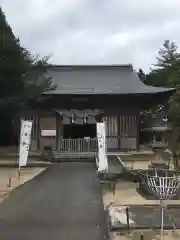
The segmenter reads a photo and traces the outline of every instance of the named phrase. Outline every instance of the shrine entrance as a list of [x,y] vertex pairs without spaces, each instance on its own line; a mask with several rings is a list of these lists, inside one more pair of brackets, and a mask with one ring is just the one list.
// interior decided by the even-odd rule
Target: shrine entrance
[[97,137],[96,136],[96,124],[94,123],[92,124],[64,124],[63,127],[63,132],[64,130],[63,137],[66,139],[72,138],[73,139],[82,139],[86,137],[93,138]]

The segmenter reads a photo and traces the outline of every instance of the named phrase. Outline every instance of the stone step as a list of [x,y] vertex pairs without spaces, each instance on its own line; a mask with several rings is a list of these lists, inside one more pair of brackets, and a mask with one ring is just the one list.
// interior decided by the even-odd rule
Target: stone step
[[88,152],[53,152],[53,157],[52,155],[53,160],[59,160],[57,159],[61,160],[63,158],[93,158],[94,160],[94,153]]

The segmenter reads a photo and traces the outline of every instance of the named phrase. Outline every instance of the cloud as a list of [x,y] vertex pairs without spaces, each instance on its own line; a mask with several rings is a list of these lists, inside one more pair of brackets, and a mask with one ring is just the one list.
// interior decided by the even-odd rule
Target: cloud
[[124,1],[120,0],[60,0],[55,0],[51,1],[47,0],[32,0],[28,1],[20,0],[14,0],[12,5],[12,0],[0,0],[0,3],[16,36],[20,37],[21,43],[33,52],[39,52],[43,55],[52,54],[51,62],[58,64],[112,64],[131,63],[137,68],[143,67],[147,72],[151,64],[156,62],[157,50],[162,44],[164,40],[169,39],[175,41],[179,46],[180,42],[180,13],[179,15],[180,4],[180,0],[135,0],[128,0]]

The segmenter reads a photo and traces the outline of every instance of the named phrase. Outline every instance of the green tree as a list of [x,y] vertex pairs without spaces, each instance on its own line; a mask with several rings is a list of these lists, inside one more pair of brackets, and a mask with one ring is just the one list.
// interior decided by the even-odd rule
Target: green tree
[[11,28],[6,20],[5,15],[0,6],[0,116],[1,114],[0,123],[0,144],[9,144],[10,133],[12,132],[12,122],[17,119],[19,119],[30,105],[35,102],[39,99],[42,92],[51,90],[55,88],[51,82],[51,78],[47,76],[47,69],[49,66],[48,61],[50,57],[40,57],[38,54],[34,56],[25,48],[21,46],[19,39],[15,37]]
[[141,81],[145,83],[146,81],[146,75],[142,69],[140,68],[138,72],[138,75]]
[[175,168],[179,169],[180,165],[180,92],[178,88],[175,93],[173,95],[170,100],[168,116],[169,116],[169,121],[171,122],[172,126],[172,132],[170,132],[169,137],[169,146],[172,152],[173,156],[174,164]]
[[39,58],[39,55],[34,56],[26,49],[20,45],[19,39],[15,37],[13,33],[11,28],[7,22],[4,13],[0,7],[0,108],[1,112],[8,113],[12,117],[26,108],[28,103],[32,101],[36,101],[42,92],[51,90],[55,88],[53,85],[52,87],[51,78],[46,76],[46,73],[48,65],[48,57]]
[[168,41],[170,40],[166,40],[163,45],[163,47],[158,51],[159,55],[157,58],[157,63],[153,65],[153,68],[147,76],[147,81],[145,82],[149,85],[160,87],[160,86],[165,87],[175,87],[180,84],[180,74],[179,70],[180,62],[180,54],[178,51],[178,46],[173,42]]
[[178,51],[178,46],[173,42],[168,41],[170,40],[166,40],[163,45],[163,46],[164,47],[159,50],[159,55],[157,58],[157,64],[154,65],[154,69],[152,69],[150,73],[147,77],[147,84],[149,85],[166,87],[170,87],[177,88],[177,91],[174,93],[169,102],[169,110],[168,115],[170,123],[171,121],[172,127],[172,131],[169,135],[169,145],[173,154],[174,164],[175,168],[179,168],[180,150],[180,92],[178,89],[180,85],[180,54]]

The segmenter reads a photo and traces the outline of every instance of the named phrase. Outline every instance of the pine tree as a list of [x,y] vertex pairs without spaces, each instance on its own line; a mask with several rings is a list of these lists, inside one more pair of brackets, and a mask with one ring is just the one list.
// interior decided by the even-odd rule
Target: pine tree
[[175,87],[180,84],[180,70],[179,72],[180,66],[180,54],[178,51],[178,47],[175,43],[168,40],[166,40],[163,45],[163,47],[158,51],[159,55],[157,58],[157,63],[152,66],[154,67],[151,71],[147,77],[147,84],[160,87],[160,86],[167,87]]
[[157,57],[157,64],[153,65],[163,70],[173,66],[180,57],[180,53],[178,53],[178,47],[175,43],[168,40],[165,40],[164,44],[163,45],[163,49],[162,47],[159,51],[159,57]]

